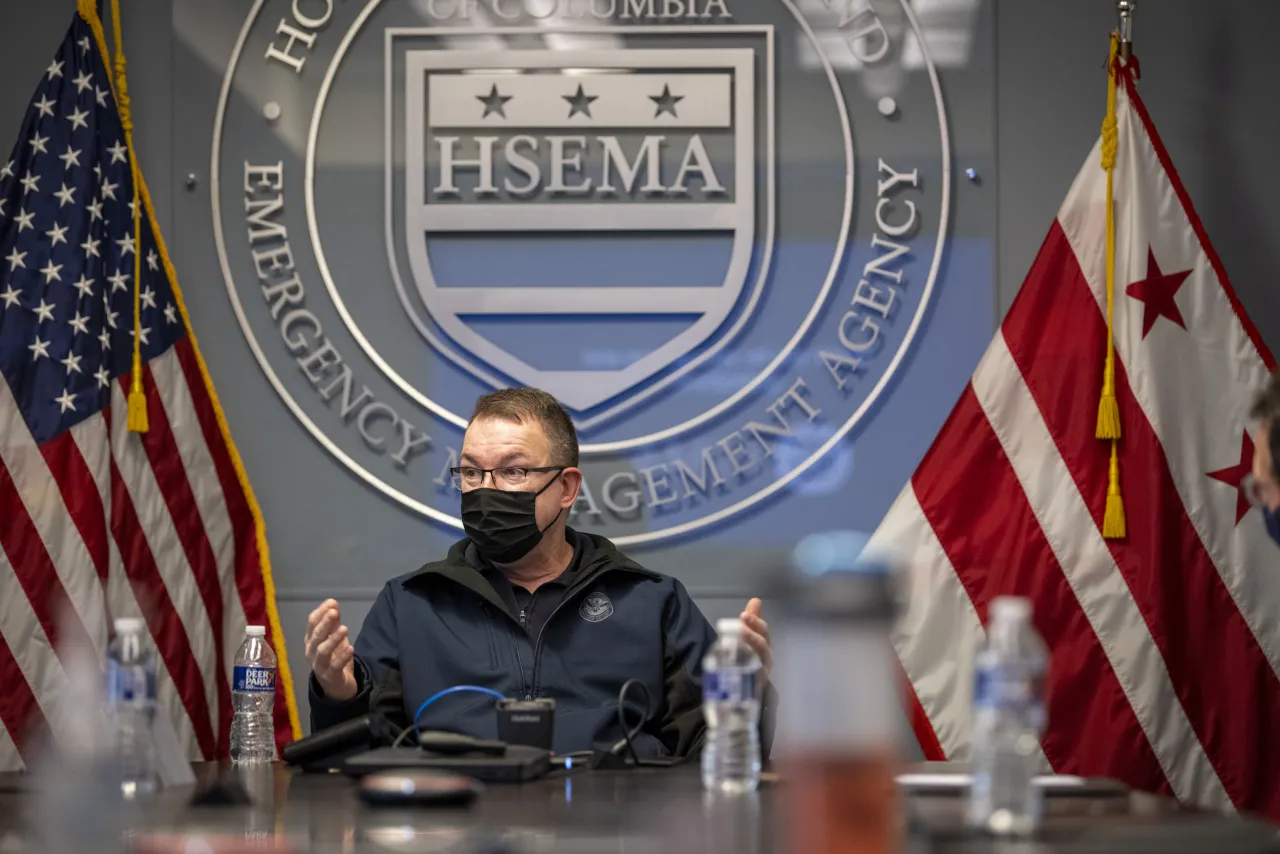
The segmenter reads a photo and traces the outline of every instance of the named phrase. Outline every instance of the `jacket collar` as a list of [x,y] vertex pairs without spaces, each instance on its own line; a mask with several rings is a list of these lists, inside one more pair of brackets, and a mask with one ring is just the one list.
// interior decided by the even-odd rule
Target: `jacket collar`
[[[506,605],[480,570],[483,564],[474,545],[467,537],[454,543],[442,560],[429,562],[403,580],[404,587],[420,583],[431,577],[442,577],[453,581],[473,591],[505,613]],[[602,574],[614,570],[633,572],[659,580],[661,575],[645,568],[620,552],[612,542],[602,536],[577,532],[571,528],[566,528],[566,538],[584,550],[580,566],[564,596],[570,596],[589,584]]]

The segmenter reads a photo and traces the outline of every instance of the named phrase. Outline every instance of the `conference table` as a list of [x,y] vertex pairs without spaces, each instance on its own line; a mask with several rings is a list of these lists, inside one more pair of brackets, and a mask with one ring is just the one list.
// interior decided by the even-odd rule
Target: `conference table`
[[[764,854],[789,852],[780,796],[786,784],[769,776],[755,795],[732,797],[706,795],[695,768],[557,772],[539,781],[517,785],[491,783],[469,807],[406,807],[369,806],[359,799],[354,782],[338,774],[304,774],[279,764],[246,772],[214,764],[196,764],[196,785],[171,789],[119,810],[121,846],[105,841],[90,854],[120,851],[225,854],[233,852],[282,852],[420,854],[551,854],[684,854]],[[1124,791],[1103,795],[1050,797],[1043,831],[1037,839],[1012,842],[972,837],[960,825],[962,799],[953,794],[913,794],[903,799],[906,831],[902,850],[911,854],[959,854],[963,852],[1000,852],[1004,854],[1139,854],[1215,854],[1280,852],[1277,830],[1263,822],[1184,810],[1167,798]],[[0,854],[49,853],[39,837],[40,810],[35,808],[36,788],[27,776],[0,774]],[[219,800],[228,779],[239,781],[255,803],[192,805],[193,800]]]

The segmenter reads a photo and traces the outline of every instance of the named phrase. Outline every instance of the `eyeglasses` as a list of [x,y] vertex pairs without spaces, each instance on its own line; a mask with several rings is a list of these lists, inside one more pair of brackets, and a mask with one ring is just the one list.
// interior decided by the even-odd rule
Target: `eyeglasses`
[[479,488],[483,485],[486,477],[491,475],[495,488],[506,490],[517,490],[526,485],[531,474],[563,471],[567,466],[519,467],[503,467],[492,469],[465,467],[452,467],[450,471],[455,489],[468,490]]

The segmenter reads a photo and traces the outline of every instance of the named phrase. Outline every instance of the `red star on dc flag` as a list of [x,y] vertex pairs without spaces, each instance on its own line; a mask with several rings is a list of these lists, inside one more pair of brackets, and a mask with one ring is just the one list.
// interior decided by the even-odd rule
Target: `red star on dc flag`
[[1254,445],[1248,431],[1243,431],[1243,436],[1240,460],[1236,465],[1208,473],[1207,476],[1234,487],[1238,490],[1236,514],[1236,524],[1247,514],[1252,504],[1241,485],[1241,481],[1252,469],[1252,464],[1254,453]]
[[1149,247],[1147,275],[1145,279],[1129,285],[1126,291],[1127,295],[1144,303],[1143,334],[1144,339],[1159,317],[1163,316],[1185,329],[1185,323],[1175,300],[1177,292],[1192,271],[1190,269],[1176,273],[1166,274],[1162,272],[1154,256],[1154,252]]

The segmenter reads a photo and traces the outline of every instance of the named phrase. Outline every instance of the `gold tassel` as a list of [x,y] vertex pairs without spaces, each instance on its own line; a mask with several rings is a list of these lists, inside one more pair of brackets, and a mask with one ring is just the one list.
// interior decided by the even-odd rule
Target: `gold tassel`
[[1116,66],[1118,47],[1118,34],[1111,34],[1108,64],[1108,90],[1107,113],[1102,126],[1101,164],[1106,173],[1106,259],[1107,347],[1102,394],[1099,403],[1095,434],[1098,439],[1115,440],[1121,437],[1121,427],[1115,390],[1114,339],[1114,300],[1115,234],[1113,188],[1113,175],[1118,149],[1118,127],[1116,115]]
[[1111,442],[1107,493],[1102,530],[1104,539],[1122,539],[1126,537],[1126,517],[1119,483],[1118,442],[1122,433],[1115,383],[1114,313],[1115,309],[1115,228],[1113,178],[1118,151],[1118,124],[1116,114],[1118,35],[1112,32],[1107,66],[1108,78],[1107,114],[1102,125],[1101,164],[1106,173],[1106,257],[1107,347],[1104,368],[1103,388],[1099,402],[1095,434],[1097,438]]
[[1126,535],[1126,521],[1122,497],[1120,492],[1117,447],[1117,442],[1112,441],[1109,469],[1108,486],[1103,525],[1103,536],[1107,539],[1123,539]]
[[1107,440],[1114,440],[1119,438],[1121,434],[1120,419],[1118,409],[1118,402],[1114,391],[1104,391],[1099,402],[1099,407],[1096,428],[1096,438]]
[[146,398],[142,387],[140,370],[135,369],[128,398],[128,412],[127,427],[130,432],[139,433],[146,433],[149,429],[149,424]]

